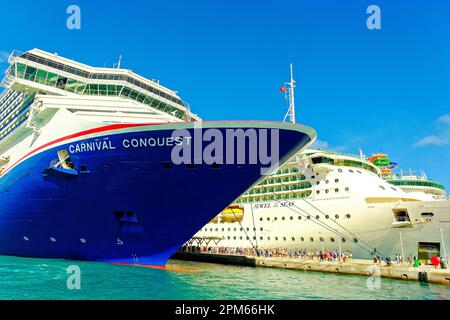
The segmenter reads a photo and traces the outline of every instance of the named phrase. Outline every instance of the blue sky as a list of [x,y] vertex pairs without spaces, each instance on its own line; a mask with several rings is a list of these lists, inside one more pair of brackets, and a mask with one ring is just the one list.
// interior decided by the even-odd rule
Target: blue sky
[[[423,1],[385,0],[315,0],[258,1],[206,0],[136,1],[54,1],[9,1],[1,4],[0,27],[2,38],[0,45],[0,72],[5,70],[5,54],[14,49],[24,51],[36,47],[95,66],[110,66],[123,54],[123,66],[147,77],[159,79],[162,84],[177,91],[203,119],[253,119],[282,120],[287,108],[279,89],[289,76],[289,63],[293,61],[297,83],[297,121],[317,129],[321,145],[347,152],[357,153],[358,146],[367,154],[385,152],[404,169],[423,169],[430,177],[450,185],[450,2],[446,0]],[[81,7],[81,30],[69,30],[66,26],[66,9],[71,3]],[[367,7],[376,3],[381,9],[382,30],[370,30],[366,27]]]

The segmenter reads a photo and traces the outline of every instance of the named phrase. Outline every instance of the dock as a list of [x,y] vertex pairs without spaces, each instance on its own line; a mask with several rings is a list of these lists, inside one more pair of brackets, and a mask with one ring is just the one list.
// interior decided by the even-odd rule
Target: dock
[[179,251],[171,258],[181,260],[245,266],[252,267],[259,267],[274,268],[305,271],[322,272],[352,275],[371,276],[431,283],[450,285],[450,269],[436,269],[432,266],[427,266],[413,267],[406,264],[399,264],[393,263],[390,267],[383,263],[379,265],[370,260],[364,260],[354,259],[345,262],[335,261],[320,261],[316,259],[289,258],[283,257],[267,257],[208,253],[190,252],[185,252]]

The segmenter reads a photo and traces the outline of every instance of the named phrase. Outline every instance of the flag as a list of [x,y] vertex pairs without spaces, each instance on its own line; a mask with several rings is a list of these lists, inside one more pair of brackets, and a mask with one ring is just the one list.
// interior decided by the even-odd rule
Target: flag
[[286,86],[284,86],[280,88],[280,92],[285,92],[286,90]]

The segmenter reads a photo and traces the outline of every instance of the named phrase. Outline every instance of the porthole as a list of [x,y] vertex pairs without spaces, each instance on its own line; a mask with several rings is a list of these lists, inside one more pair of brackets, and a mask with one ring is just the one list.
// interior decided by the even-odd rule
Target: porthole
[[320,181],[318,181],[317,180],[316,185],[319,185],[320,183]]
[[270,217],[267,217],[267,221],[270,221]]
[[231,231],[230,227],[229,229],[228,227],[228,231]]
[[256,231],[256,227],[253,227],[253,231]]
[[263,218],[260,218],[260,221],[263,221]]
[[275,237],[275,241],[278,241],[278,237]]
[[329,182],[329,180],[324,181],[326,182],[327,185]]
[[298,220],[301,220],[303,218],[300,216],[298,216]]
[[318,190],[317,189],[316,194],[320,194],[320,190]]
[[358,243],[358,239],[355,238],[353,239],[354,243]]
[[[224,230],[226,229],[222,228],[222,232],[226,231]],[[216,230],[217,232],[217,229]]]
[[291,237],[292,241],[295,241],[295,237]]
[[335,181],[335,183],[338,183],[339,181],[340,180],[336,178]]
[[315,219],[316,218],[318,220],[320,218],[319,215],[316,215]]
[[233,236],[233,239],[236,240],[236,236]]
[[228,241],[230,238],[230,236],[227,236]]
[[356,171],[360,174],[362,174],[362,172],[358,170]]
[[256,240],[256,236],[253,236],[253,240]]
[[339,219],[339,215],[336,214],[335,217],[337,219]]
[[286,237],[283,237],[283,240],[286,241]]
[[268,240],[272,239],[268,236],[267,239]]
[[263,237],[261,235],[260,240],[263,240]]
[[345,244],[346,240],[345,238],[344,238],[342,238],[342,242],[344,242]]
[[340,168],[339,167],[338,172],[342,172],[344,171]]
[[274,221],[277,221],[277,217],[274,217]]
[[325,215],[325,218],[328,219],[329,219],[329,215]]
[[234,228],[235,233],[236,232],[236,228]]
[[242,240],[242,236],[240,236],[239,239]]
[[309,220],[311,217],[308,215],[306,218]]
[[335,240],[332,236],[330,239],[331,242],[335,242]]
[[283,222],[285,219],[284,215],[282,218]]
[[264,228],[260,227],[260,231],[263,231],[263,229]]
[[310,237],[310,241],[313,242],[314,242],[314,238],[312,237]]
[[324,242],[324,238],[322,237],[320,237],[320,242]]
[[351,218],[351,215],[350,214],[346,214],[346,218]]
[[347,170],[351,173],[353,173],[355,172],[351,169]]
[[304,237],[302,237],[300,238],[303,243],[304,241]]
[[293,216],[290,216],[290,220],[293,220]]
[[347,191],[348,193],[349,189],[348,186],[347,188],[346,186],[345,191]]
[[215,228],[215,231],[218,232],[218,228]]
[[249,231],[249,228],[247,226],[246,231]]
[[325,193],[328,193],[330,191],[327,189],[326,188]]
[[338,188],[335,188],[335,191],[336,193],[340,191],[339,190]]

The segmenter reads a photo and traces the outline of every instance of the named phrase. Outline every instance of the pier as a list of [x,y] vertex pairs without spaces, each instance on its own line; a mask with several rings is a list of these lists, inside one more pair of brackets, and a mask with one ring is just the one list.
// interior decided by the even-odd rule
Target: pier
[[401,264],[394,263],[388,267],[385,263],[377,264],[370,260],[364,260],[354,259],[345,262],[339,261],[321,261],[314,259],[308,259],[281,257],[248,256],[244,255],[223,254],[192,252],[179,251],[171,258],[181,260],[213,263],[257,267],[275,268],[304,271],[326,272],[331,273],[354,275],[371,276],[378,276],[387,278],[425,282],[429,283],[450,285],[450,269],[437,269],[432,266],[428,266],[412,267],[405,263]]

